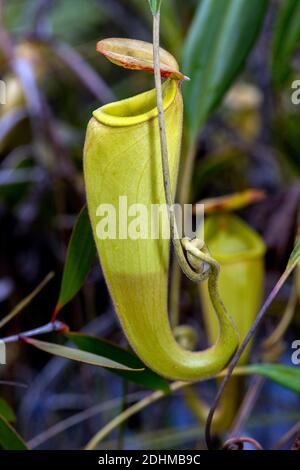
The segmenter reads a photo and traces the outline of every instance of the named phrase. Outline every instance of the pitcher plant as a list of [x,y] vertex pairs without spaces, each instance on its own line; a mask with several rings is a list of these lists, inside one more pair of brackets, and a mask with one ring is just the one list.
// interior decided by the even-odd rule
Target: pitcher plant
[[[201,255],[210,263],[208,284],[220,330],[220,334],[215,343],[205,351],[193,352],[185,350],[176,342],[168,317],[168,275],[170,240],[164,237],[161,231],[155,239],[144,233],[134,239],[126,235],[131,228],[130,223],[113,237],[101,234],[104,225],[109,223],[110,216],[100,220],[107,208],[114,207],[116,227],[122,219],[123,201],[126,200],[132,216],[136,216],[142,207],[147,209],[146,226],[150,224],[151,205],[165,203],[164,183],[162,174],[156,89],[132,97],[103,106],[94,112],[88,126],[84,154],[84,170],[88,208],[98,253],[107,284],[119,319],[130,344],[145,364],[161,375],[172,379],[191,380],[213,376],[228,364],[238,345],[238,336],[234,323],[224,307],[217,292],[218,264],[206,254]],[[175,193],[181,146],[183,118],[183,104],[181,90],[181,81],[185,76],[179,72],[178,64],[170,54],[161,49],[161,76],[167,78],[163,85],[163,102],[169,157],[170,182],[173,198]],[[100,41],[96,48],[113,62],[126,68],[154,71],[152,45],[144,42],[118,39]],[[184,249],[199,252],[196,247],[186,245]],[[199,263],[199,272],[203,267],[203,262]],[[142,233],[145,227],[139,227]],[[194,256],[190,251],[189,258]]]

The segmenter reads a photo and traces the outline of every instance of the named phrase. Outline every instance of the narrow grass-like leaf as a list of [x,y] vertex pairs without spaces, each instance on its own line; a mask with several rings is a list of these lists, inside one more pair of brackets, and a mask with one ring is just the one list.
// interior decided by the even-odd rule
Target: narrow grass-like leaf
[[151,10],[153,15],[157,13],[158,13],[158,10],[159,12],[161,6],[162,0],[148,0],[150,5]]
[[97,366],[107,368],[135,371],[137,374],[144,369],[142,368],[136,368],[134,369],[123,364],[106,358],[106,357],[98,355],[78,349],[68,347],[59,345],[60,344],[46,342],[30,338],[25,338],[24,336],[23,340],[27,343],[45,352],[61,357],[83,363]]
[[54,276],[54,272],[50,272],[36,288],[26,297],[17,304],[10,313],[0,320],[0,328],[1,328],[14,318],[17,315],[28,305],[31,303],[31,302],[38,294],[48,283]]
[[288,261],[286,269],[273,289],[266,302],[266,303],[270,304],[276,296],[281,288],[284,284],[292,272],[296,267],[300,260],[300,237],[298,237],[295,243],[294,249],[293,250]]
[[296,266],[300,260],[300,237],[298,237],[295,244],[294,248],[290,256],[288,264],[287,269],[289,272],[290,273]]
[[300,368],[293,366],[287,366],[280,364],[252,364],[237,368],[234,373],[234,375],[254,375],[258,374],[263,376],[288,389],[300,394]]
[[0,380],[0,385],[12,387],[24,388],[28,388],[28,385],[24,383],[14,381],[4,380]]
[[240,192],[234,193],[229,195],[206,199],[202,199],[201,202],[205,207],[205,214],[220,212],[235,211],[243,208],[260,201],[266,197],[266,193],[263,191],[254,189],[251,189]]
[[0,399],[0,415],[9,422],[14,422],[16,419],[15,413],[14,412],[10,406],[6,403],[6,401],[1,398]]
[[85,206],[79,214],[72,233],[67,252],[66,262],[64,268],[62,282],[58,302],[54,314],[54,318],[55,318],[60,309],[70,301],[78,292],[81,288],[87,276],[96,257],[96,250],[91,227],[87,209]]
[[299,0],[284,0],[281,4],[275,28],[272,55],[272,72],[275,84],[281,86],[289,76],[291,68],[291,64],[290,64],[293,53],[299,45],[300,41],[300,4]]
[[28,450],[28,449],[24,441],[4,417],[0,415],[0,446],[5,450]]
[[136,355],[112,343],[105,340],[84,334],[68,332],[66,335],[70,340],[76,344],[76,346],[82,350],[105,357],[108,359],[112,360],[134,369],[139,369],[144,368],[144,370],[139,373],[114,369],[110,369],[110,372],[117,374],[127,380],[138,384],[145,388],[153,390],[161,390],[169,393],[169,385],[167,381],[146,367],[144,365]]
[[268,0],[201,0],[184,46],[183,72],[191,78],[191,82],[184,86],[187,128],[190,140],[194,141],[199,131],[211,113],[219,104],[225,94],[241,70],[259,34],[268,4]]

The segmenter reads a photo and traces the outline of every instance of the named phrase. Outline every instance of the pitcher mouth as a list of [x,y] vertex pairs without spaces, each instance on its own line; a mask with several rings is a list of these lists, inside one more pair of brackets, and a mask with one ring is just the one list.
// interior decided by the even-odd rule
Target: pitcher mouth
[[[158,111],[156,103],[156,89],[151,90],[117,102],[110,103],[99,108],[93,112],[93,116],[96,120],[105,125],[115,127],[123,127],[136,125],[157,117],[158,115]],[[164,111],[166,111],[173,102],[176,97],[178,89],[178,83],[174,80],[167,80],[163,85],[163,97]]]
[[[262,239],[255,231],[234,215],[226,216],[222,214],[217,214],[209,218],[205,230],[205,238],[209,248],[216,259],[221,263],[228,264],[238,262],[245,260],[255,259],[263,257],[265,253],[265,247]],[[218,247],[214,246],[213,239],[222,235],[222,226],[228,225],[228,231],[226,235],[226,229],[225,232],[227,239],[227,250],[219,251],[219,246],[226,247],[226,241],[224,240],[223,244],[219,239]],[[232,240],[231,244],[228,244],[228,239],[231,235]]]

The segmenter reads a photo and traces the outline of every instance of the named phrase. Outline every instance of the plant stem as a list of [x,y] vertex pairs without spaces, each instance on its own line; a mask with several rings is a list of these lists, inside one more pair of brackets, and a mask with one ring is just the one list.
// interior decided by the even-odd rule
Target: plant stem
[[[120,412],[124,412],[126,410],[127,402],[128,386],[128,382],[125,378],[122,381],[122,392]],[[124,450],[125,432],[126,428],[126,424],[127,423],[123,422],[119,429],[118,437],[117,442],[117,450]]]
[[298,433],[298,434],[295,441],[292,446],[291,449],[291,450],[298,451],[300,450],[300,433]]
[[196,154],[196,144],[188,144],[187,150],[185,154],[185,158],[183,162],[183,172],[180,184],[178,199],[179,199],[179,204],[185,204],[189,202],[190,196],[190,190],[192,177]]
[[235,419],[229,432],[229,438],[239,435],[244,425],[251,413],[261,392],[261,390],[265,382],[265,378],[262,376],[255,376],[253,380],[250,382],[248,390],[244,398],[237,415]]
[[[180,206],[188,203],[190,198],[190,189],[196,153],[196,145],[189,145],[187,151],[183,152],[185,156],[182,164],[183,172],[182,176],[179,181],[178,202]],[[172,326],[174,328],[179,324],[180,320],[179,316],[180,314],[179,302],[181,282],[181,271],[177,263],[175,261],[172,265],[171,277],[170,298],[170,314]]]
[[294,266],[292,265],[289,269],[284,272],[274,287],[271,292],[257,316],[250,329],[233,358],[232,361],[220,386],[208,415],[205,432],[206,442],[208,449],[212,448],[211,428],[215,411],[216,411],[227,384],[229,381],[244,351],[248,345],[257,330],[267,311],[283,285]]
[[176,222],[173,201],[172,191],[170,179],[167,139],[164,115],[161,75],[160,70],[160,10],[153,17],[153,48],[154,70],[156,92],[158,115],[160,139],[162,163],[163,179],[164,183],[165,197],[168,208],[170,225],[170,232],[174,247],[178,262],[182,270],[189,279],[195,282],[200,282],[207,278],[209,273],[203,274],[196,273],[191,267],[187,261],[179,237]]
[[[131,417],[162,398],[167,397],[166,393],[162,391],[155,391],[155,392],[147,396],[138,402],[134,404],[125,410],[120,414],[113,419],[98,432],[87,444],[84,449],[87,450],[94,450],[101,441],[115,429]],[[207,377],[194,382],[187,382],[177,381],[170,384],[170,390],[173,392],[183,389],[197,383],[208,380]],[[222,371],[219,375],[210,377],[210,379],[221,377],[225,375],[226,371]],[[239,369],[234,372],[238,375]]]
[[295,311],[298,299],[298,295],[295,282],[292,287],[291,293],[285,310],[278,324],[271,334],[264,340],[263,345],[264,350],[270,350],[277,343],[282,339],[288,328],[293,318]]
[[[27,443],[31,450],[38,447],[45,442],[46,442],[57,435],[66,431],[72,427],[81,424],[85,421],[101,413],[105,412],[119,408],[120,402],[120,398],[116,397],[106,401],[102,402],[84,410],[70,416],[60,421],[53,425],[49,428],[30,439]],[[145,396],[145,392],[136,392],[128,394],[126,398],[128,404],[135,402],[139,400]]]
[[234,437],[229,439],[224,443],[224,444],[222,448],[224,450],[237,450],[236,446],[243,445],[244,443],[248,443],[250,444],[257,450],[263,450],[263,448],[259,442],[253,438],[249,437]]
[[[123,423],[132,416],[160,399],[167,396],[164,392],[160,391],[156,391],[128,408],[122,413],[117,416],[99,431],[88,443],[85,448],[85,450],[94,450],[100,442],[116,428]],[[186,382],[175,382],[170,385],[171,390],[175,391],[190,385],[190,383]]]
[[28,385],[26,383],[22,383],[13,381],[0,380],[0,385],[7,386],[17,387],[22,388],[28,388]]
[[43,334],[49,333],[55,331],[64,331],[69,327],[63,323],[59,321],[54,321],[56,322],[51,322],[44,325],[35,329],[30,330],[14,335],[10,336],[0,339],[1,342],[6,344],[10,343],[17,342],[25,338],[27,338]]
[[289,441],[300,432],[300,422],[297,422],[294,426],[283,435],[275,445],[273,448],[273,450],[279,450],[286,446]]
[[23,310],[33,299],[49,282],[54,276],[54,272],[50,272],[33,291],[26,297],[17,304],[10,313],[0,320],[0,328],[1,328],[11,320]]

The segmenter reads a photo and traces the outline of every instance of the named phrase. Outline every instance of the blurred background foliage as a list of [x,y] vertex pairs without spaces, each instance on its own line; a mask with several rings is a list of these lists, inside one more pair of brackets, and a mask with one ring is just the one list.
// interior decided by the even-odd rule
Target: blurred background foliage
[[[48,322],[56,305],[71,231],[85,200],[82,170],[82,150],[87,122],[94,109],[112,100],[129,96],[153,87],[153,78],[150,74],[127,71],[114,67],[95,51],[96,42],[105,37],[128,37],[151,41],[151,17],[147,0],[2,0],[0,32],[0,78],[7,83],[8,102],[0,106],[0,298],[1,318],[34,289],[49,272],[54,271],[56,275],[29,304],[24,312],[2,328],[1,337],[33,328]],[[298,0],[269,0],[262,27],[249,46],[243,70],[218,109],[207,121],[200,116],[202,109],[193,108],[194,118],[206,123],[200,133],[196,127],[196,156],[191,189],[190,201],[244,191],[250,187],[265,191],[266,199],[240,211],[240,215],[262,234],[267,246],[267,267],[266,290],[267,294],[285,266],[295,238],[300,197],[299,175],[300,171],[299,108],[291,102],[291,83],[299,77],[300,9]],[[104,369],[74,363],[61,358],[51,358],[19,342],[8,346],[8,364],[0,369],[0,380],[29,383],[27,389],[0,384],[0,414],[15,425],[30,447],[45,449],[81,448],[97,430],[122,409],[145,395],[145,389],[114,376]],[[105,448],[193,448],[201,446],[203,430],[180,394],[175,394],[135,417],[105,442]],[[81,329],[127,348],[126,341],[115,318],[100,266],[95,263],[81,291],[63,310],[61,317],[75,332]],[[253,435],[267,447],[272,445],[296,422],[300,421],[299,396],[268,382],[264,386],[244,431]],[[163,0],[161,23],[162,46],[174,54],[180,63],[188,67],[186,40],[201,0]],[[180,297],[181,321],[197,329],[201,346],[206,345],[196,289],[184,280]],[[285,308],[292,290],[291,279],[272,306],[262,329],[266,334]],[[300,318],[298,307],[286,338],[281,360],[290,365],[292,340],[300,338]],[[202,396],[211,399],[214,385],[199,385]],[[202,38],[203,50],[208,47],[209,25],[207,35]],[[58,334],[52,334],[56,342],[62,341]],[[188,84],[183,84],[188,99]],[[217,65],[224,59],[217,55]]]

